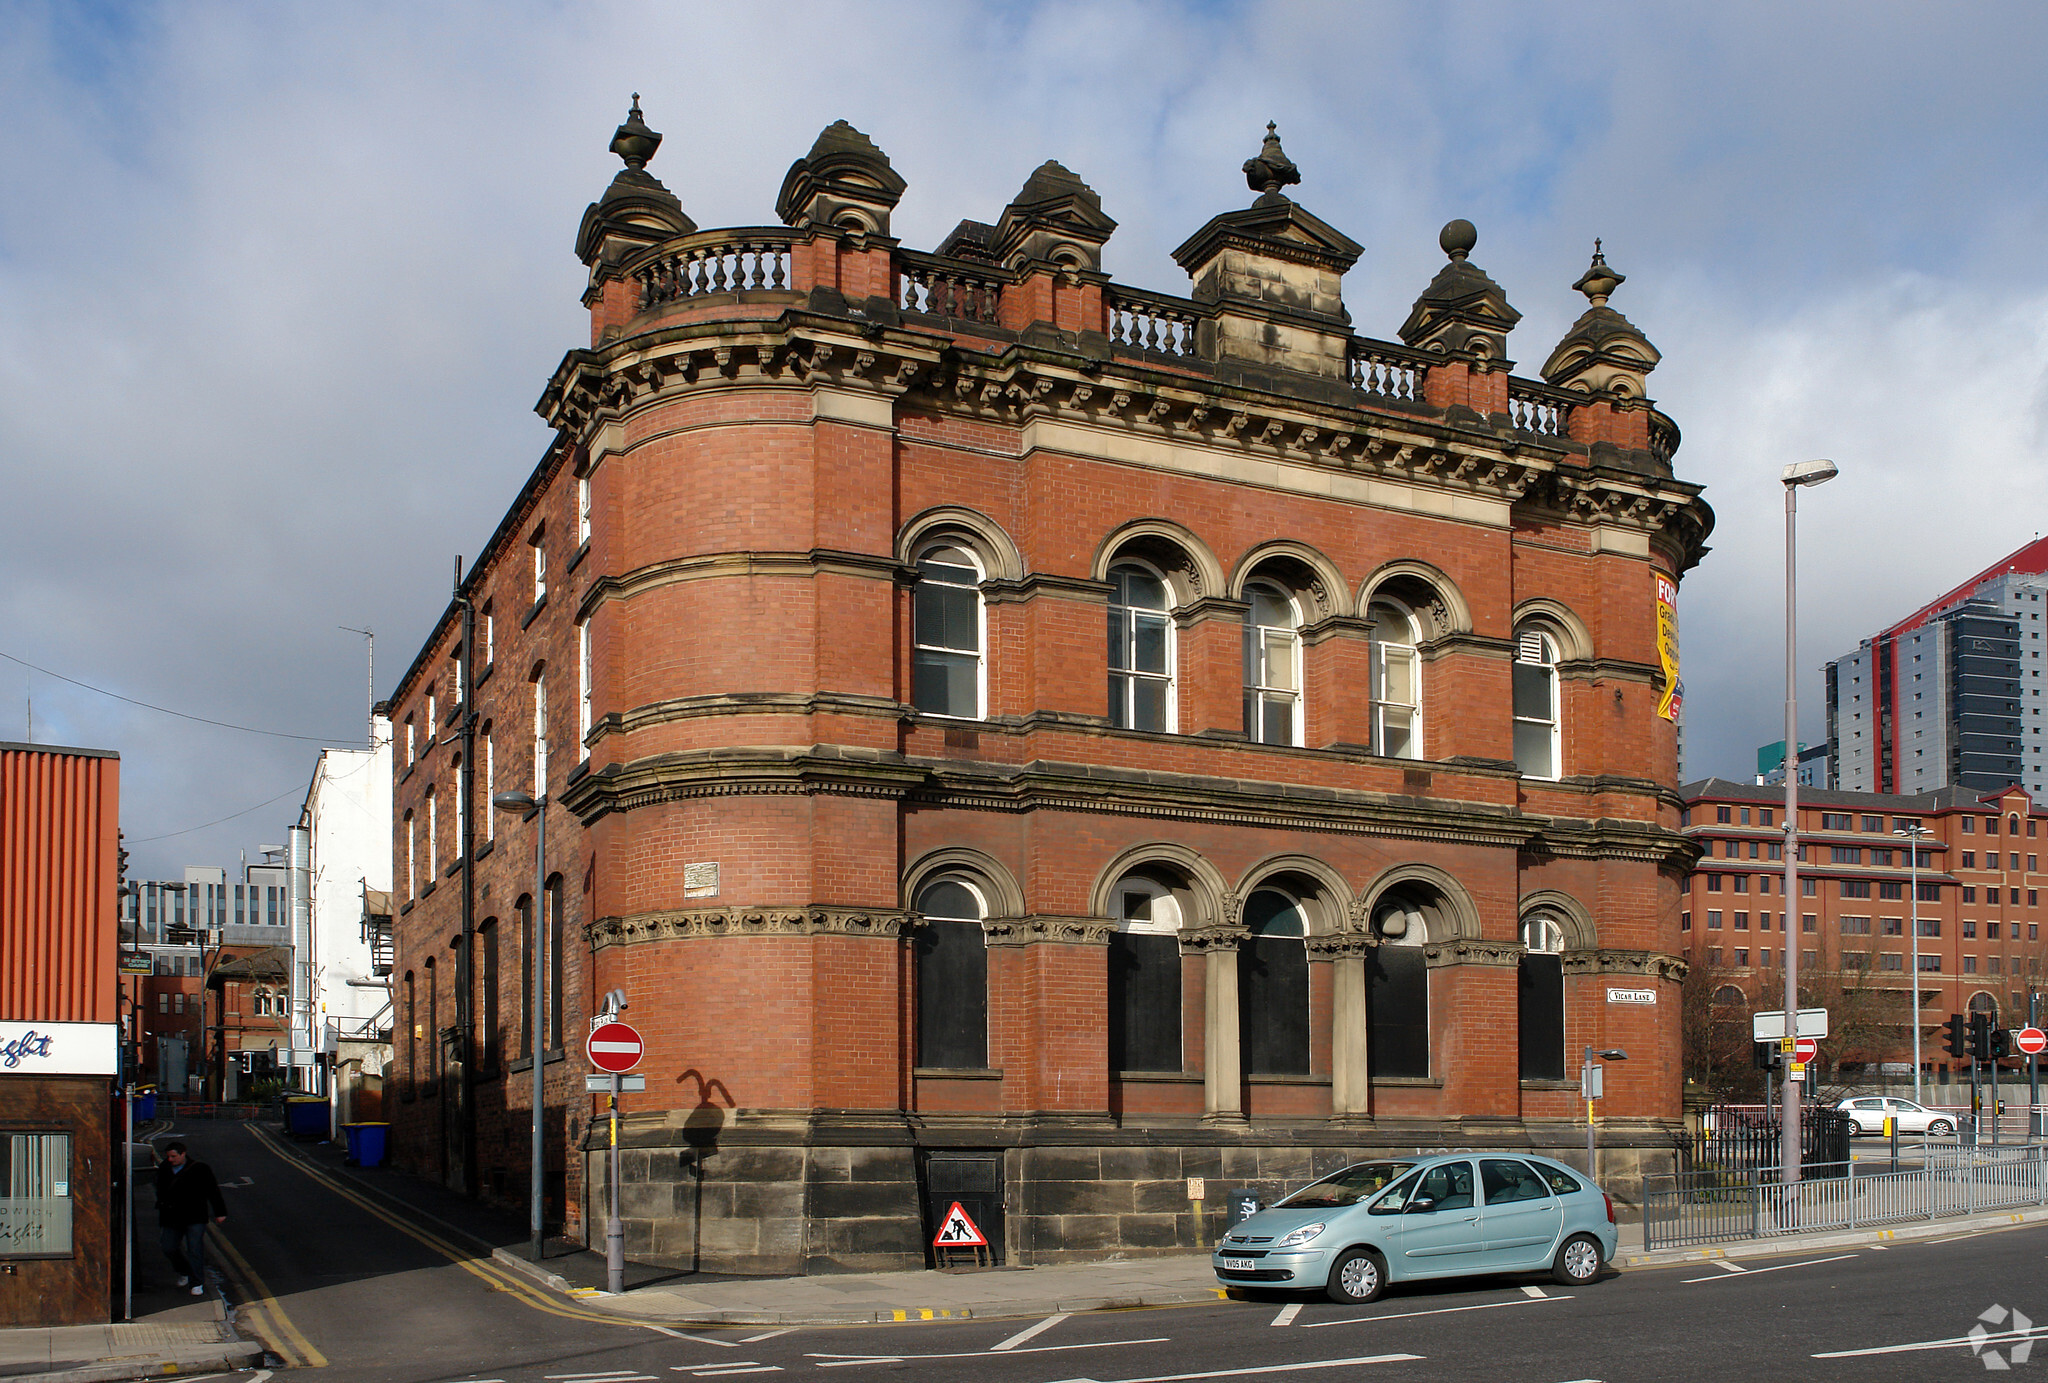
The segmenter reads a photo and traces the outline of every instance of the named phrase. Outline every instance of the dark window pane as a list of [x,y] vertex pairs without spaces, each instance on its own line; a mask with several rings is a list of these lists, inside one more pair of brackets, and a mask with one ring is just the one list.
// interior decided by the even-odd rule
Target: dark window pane
[[1111,1070],[1181,1071],[1181,975],[1178,939],[1171,935],[1112,933],[1108,951],[1108,1045]]
[[1309,1074],[1309,972],[1304,942],[1290,936],[1255,936],[1240,944],[1239,969],[1243,1071],[1248,1075],[1273,1074]]
[[972,718],[978,713],[977,670],[975,659],[967,655],[919,649],[915,652],[913,662],[913,703],[917,709],[940,714]]
[[958,882],[942,881],[923,890],[918,899],[917,909],[926,916],[954,920],[979,920],[980,906],[972,891]]
[[983,1068],[987,1063],[987,955],[983,931],[977,922],[929,920],[916,936],[919,1026],[917,1064],[924,1067]]
[[1141,615],[1134,618],[1134,643],[1132,665],[1139,670],[1162,674],[1166,673],[1166,628],[1164,620],[1158,617]]
[[1259,738],[1263,743],[1284,745],[1293,743],[1292,724],[1292,706],[1290,702],[1277,700],[1267,700],[1262,707],[1261,730]]
[[1244,925],[1254,936],[1301,937],[1306,935],[1305,923],[1298,905],[1286,895],[1273,890],[1262,889],[1254,892],[1246,902],[1243,917]]
[[1565,1063],[1562,956],[1553,954],[1527,954],[1520,960],[1519,1005],[1520,1078],[1526,1080],[1563,1080]]
[[1513,665],[1512,683],[1513,689],[1513,714],[1518,717],[1548,721],[1552,715],[1552,675],[1550,669],[1544,666],[1518,662]]
[[1429,1035],[1426,961],[1420,946],[1383,945],[1369,949],[1367,965],[1371,1033],[1369,1053],[1370,1075],[1377,1077],[1429,1077]]
[[1130,666],[1128,654],[1128,639],[1126,628],[1128,616],[1124,611],[1113,609],[1108,612],[1108,666],[1113,669],[1124,669]]
[[1537,777],[1548,778],[1556,776],[1551,729],[1548,725],[1517,722],[1514,728],[1515,762],[1524,773]]
[[1167,728],[1166,721],[1167,683],[1154,679],[1138,679],[1132,687],[1133,709],[1132,715],[1133,727],[1144,730],[1163,731]]

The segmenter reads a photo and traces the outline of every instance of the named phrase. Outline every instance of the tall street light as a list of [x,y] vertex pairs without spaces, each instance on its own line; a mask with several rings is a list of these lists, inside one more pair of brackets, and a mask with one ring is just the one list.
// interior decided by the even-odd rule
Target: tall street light
[[545,1010],[545,931],[543,915],[546,903],[545,834],[547,795],[544,791],[538,798],[519,791],[494,795],[491,805],[498,810],[522,815],[533,814],[536,822],[535,881],[531,914],[532,926],[528,944],[533,976],[531,1036],[532,1086],[530,1224],[530,1256],[535,1263],[541,1262],[543,1247],[544,1100]]
[[[1781,935],[1784,944],[1785,1034],[1781,1049],[1789,1051],[1797,1033],[1799,948],[1802,934],[1799,927],[1797,786],[1798,736],[1796,705],[1796,496],[1800,487],[1822,484],[1839,473],[1833,462],[1819,459],[1785,465],[1780,478],[1785,490],[1785,740],[1784,781],[1785,879],[1783,893],[1786,910]],[[1781,1123],[1781,1182],[1788,1185],[1798,1182],[1801,1149],[1800,1102],[1804,1081],[1791,1079],[1789,1055],[1787,1079],[1783,1084]]]
[[1895,829],[1894,834],[1906,838],[1909,850],[1912,899],[1911,910],[1911,1012],[1914,1100],[1921,1104],[1922,1087],[1921,1066],[1921,1038],[1919,972],[1918,884],[1917,879],[1921,841],[1933,834],[1925,825],[1916,820]]

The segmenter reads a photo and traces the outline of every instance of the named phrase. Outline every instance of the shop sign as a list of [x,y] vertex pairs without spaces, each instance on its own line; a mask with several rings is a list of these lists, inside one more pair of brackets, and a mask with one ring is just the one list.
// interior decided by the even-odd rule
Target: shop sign
[[0,1021],[0,1077],[23,1075],[81,1075],[112,1076],[119,1073],[117,1025],[81,1023],[32,1023]]

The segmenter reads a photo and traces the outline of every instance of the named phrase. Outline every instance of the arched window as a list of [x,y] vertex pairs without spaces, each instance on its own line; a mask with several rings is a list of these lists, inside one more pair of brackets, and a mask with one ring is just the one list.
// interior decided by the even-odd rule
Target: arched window
[[1980,1012],[1989,1015],[1993,1026],[1997,1027],[1999,1008],[1997,1001],[1993,995],[1988,992],[1980,990],[1972,995],[1967,1004],[1968,1011],[1974,1014]]
[[1536,913],[1524,921],[1521,934],[1526,949],[1519,962],[1519,1031],[1520,1077],[1524,1080],[1563,1080],[1565,1075],[1565,1046],[1562,959],[1564,932],[1558,921],[1546,913]]
[[477,1036],[477,1063],[483,1070],[494,1071],[499,1066],[502,1037],[500,1029],[500,930],[496,917],[488,917],[480,925],[478,931],[481,953],[479,1002],[475,1008],[481,1029]]
[[1381,902],[1374,910],[1373,929],[1380,943],[1370,950],[1367,962],[1368,1002],[1370,1021],[1369,1068],[1372,1078],[1427,1078],[1431,1072],[1427,965],[1423,947],[1428,926],[1419,908],[1408,898],[1394,898]]
[[417,829],[414,813],[409,809],[404,815],[405,834],[407,899],[417,898]]
[[482,814],[487,842],[494,840],[496,813],[493,804],[495,793],[495,764],[493,740],[493,722],[485,720],[479,732],[483,751],[483,801],[485,809]]
[[1420,665],[1416,647],[1418,639],[1416,618],[1409,610],[1393,601],[1382,600],[1371,603],[1367,615],[1371,628],[1372,750],[1387,757],[1418,759],[1422,757]]
[[1303,709],[1301,703],[1301,618],[1297,601],[1277,585],[1258,580],[1245,588],[1250,608],[1244,643],[1245,731],[1253,742],[1297,746],[1303,743]]
[[521,1053],[530,1055],[534,1045],[535,1017],[533,1004],[535,965],[533,895],[520,895],[515,907],[518,921],[518,945],[520,954],[519,1027],[519,1045]]
[[978,559],[963,546],[942,543],[923,549],[915,564],[918,574],[913,603],[913,640],[912,701],[917,710],[939,715],[978,720],[984,713],[983,604],[979,587],[984,575]]
[[548,792],[548,715],[546,677],[544,667],[535,670],[532,680],[533,792],[537,798]]
[[413,971],[407,970],[403,977],[404,1003],[404,1029],[406,1060],[406,1097],[411,1098],[414,1093],[418,1072],[419,1030],[417,1024],[417,1010],[415,976]]
[[543,942],[546,947],[547,1006],[546,1039],[549,1050],[560,1051],[563,1045],[565,998],[565,936],[563,884],[562,878],[558,873],[546,881],[546,914],[547,932]]
[[1548,633],[1526,624],[1517,633],[1512,678],[1515,761],[1525,776],[1553,780],[1561,776],[1556,642]]
[[[1714,991],[1712,1002],[1716,1005],[1730,1007],[1741,1007],[1744,1003],[1744,992],[1736,985],[1722,985]],[[1779,1026],[1782,1028],[1782,1019]]]
[[440,1073],[440,1037],[438,1019],[438,992],[436,959],[430,956],[423,963],[428,1015],[428,1019],[424,1036],[427,1043],[426,1075],[430,1082],[437,1080]]
[[426,843],[425,870],[427,881],[432,884],[437,877],[438,835],[438,803],[435,786],[431,783],[425,788],[426,808]]
[[1172,595],[1166,581],[1147,565],[1120,562],[1108,572],[1112,587],[1108,633],[1109,701],[1111,722],[1119,728],[1166,731],[1175,729],[1173,624],[1170,613]]
[[981,891],[962,879],[948,877],[929,883],[918,893],[915,908],[926,920],[916,939],[918,1002],[918,1067],[980,1070],[987,1067],[987,948],[981,921],[987,912]]
[[1182,1047],[1181,970],[1179,935],[1182,917],[1179,901],[1163,883],[1134,874],[1119,881],[1115,892],[1118,926],[1110,935],[1107,959],[1109,1063],[1113,1071],[1182,1071],[1184,1064]]
[[1239,944],[1239,997],[1242,1043],[1242,1070],[1248,1075],[1310,1073],[1309,1014],[1309,972],[1305,946],[1306,918],[1298,901],[1274,888],[1253,891],[1244,907],[1244,920],[1249,936]]

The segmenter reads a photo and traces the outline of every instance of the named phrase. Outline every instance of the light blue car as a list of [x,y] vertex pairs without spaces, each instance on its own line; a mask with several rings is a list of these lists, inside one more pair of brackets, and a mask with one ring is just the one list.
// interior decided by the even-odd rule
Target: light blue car
[[1461,1153],[1360,1163],[1314,1183],[1232,1227],[1211,1258],[1218,1280],[1226,1287],[1323,1289],[1333,1302],[1359,1304],[1376,1300],[1389,1282],[1491,1273],[1549,1270],[1560,1285],[1591,1284],[1616,1250],[1618,1234],[1611,1197],[1582,1175],[1549,1158],[1519,1154]]

